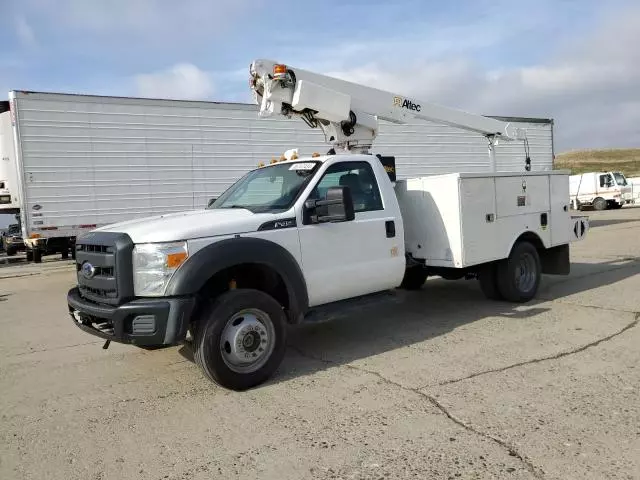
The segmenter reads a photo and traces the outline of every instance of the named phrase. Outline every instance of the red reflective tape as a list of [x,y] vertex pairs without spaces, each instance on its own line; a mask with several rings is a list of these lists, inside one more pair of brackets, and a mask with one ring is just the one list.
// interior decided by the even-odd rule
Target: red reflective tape
[[79,225],[79,228],[95,228],[98,226],[95,224],[82,224],[84,225]]
[[38,229],[40,230],[58,230],[58,227],[42,227],[40,228]]

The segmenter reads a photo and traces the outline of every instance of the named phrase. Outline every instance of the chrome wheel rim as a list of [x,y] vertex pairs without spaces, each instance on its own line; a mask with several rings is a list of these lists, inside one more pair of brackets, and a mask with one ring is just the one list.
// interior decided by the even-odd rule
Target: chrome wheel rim
[[536,276],[537,266],[534,257],[529,253],[525,253],[520,257],[520,261],[515,271],[515,280],[517,289],[522,292],[528,292],[533,289],[536,281]]
[[237,373],[251,373],[260,369],[268,360],[273,352],[275,341],[275,329],[268,314],[258,309],[244,309],[228,319],[222,332],[220,343],[220,350],[223,359],[228,368]]

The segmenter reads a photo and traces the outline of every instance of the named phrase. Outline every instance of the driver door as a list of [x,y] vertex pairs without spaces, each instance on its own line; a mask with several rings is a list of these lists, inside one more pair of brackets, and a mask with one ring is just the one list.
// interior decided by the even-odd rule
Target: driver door
[[368,162],[344,161],[330,166],[318,182],[308,198],[323,199],[329,186],[350,186],[354,204],[355,220],[342,222],[300,225],[299,230],[302,260],[308,289],[310,306],[314,306],[385,290],[404,268],[404,259],[393,254],[401,238],[395,234],[395,218],[385,211],[374,171]]

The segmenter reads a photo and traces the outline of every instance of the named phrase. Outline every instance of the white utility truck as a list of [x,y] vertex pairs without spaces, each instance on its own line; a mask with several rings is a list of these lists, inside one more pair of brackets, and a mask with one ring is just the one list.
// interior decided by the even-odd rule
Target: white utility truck
[[578,210],[585,206],[592,206],[595,210],[616,209],[621,208],[624,204],[632,202],[633,198],[632,188],[622,172],[606,172],[589,172],[570,176],[570,192],[571,202],[574,209]]
[[[24,91],[17,90],[9,92],[9,101],[0,102],[0,213],[19,213],[24,237],[29,247],[26,255],[40,261],[43,254],[60,252],[66,257],[77,235],[113,223],[203,207],[258,164],[282,153],[282,145],[294,144],[309,154],[326,148],[322,134],[318,129],[310,129],[297,120],[278,116],[267,120],[258,118],[256,105],[199,101],[135,98]],[[457,171],[490,172],[488,159],[477,160],[484,148],[481,137],[454,127],[432,122],[399,125],[382,121],[376,147],[380,152],[393,151],[402,178]],[[551,170],[553,162],[553,123],[550,119],[505,119],[528,131],[531,151],[536,160],[532,166],[535,171]],[[508,146],[496,154],[497,171],[523,170],[526,165],[522,148]]]
[[240,390],[254,387],[269,378],[284,358],[286,324],[329,318],[382,292],[397,288],[420,289],[429,274],[451,279],[476,278],[487,298],[523,303],[535,297],[542,273],[569,274],[569,242],[583,238],[589,226],[586,217],[571,217],[568,206],[569,181],[567,172],[454,173],[397,180],[393,156],[369,154],[381,119],[396,123],[426,119],[466,129],[485,138],[493,168],[499,142],[519,142],[526,148],[526,132],[498,120],[422,102],[269,61],[259,59],[250,65],[251,85],[262,116],[289,115],[302,118],[310,127],[320,127],[332,148],[329,153],[299,157],[295,149],[287,150],[281,161],[269,162],[247,173],[205,209],[134,220],[96,229],[76,239],[77,284],[67,295],[69,314],[79,328],[106,340],[143,346],[173,345],[192,337],[195,360],[208,378],[228,388]]

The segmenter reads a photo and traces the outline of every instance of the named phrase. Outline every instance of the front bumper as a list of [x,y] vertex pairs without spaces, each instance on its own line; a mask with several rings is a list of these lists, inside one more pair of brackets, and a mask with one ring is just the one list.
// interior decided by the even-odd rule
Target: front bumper
[[67,299],[69,313],[75,324],[84,331],[98,337],[120,343],[132,344],[144,346],[159,345],[171,345],[176,344],[184,340],[195,305],[195,297],[162,298],[154,299],[138,299],[116,307],[97,304],[86,300],[80,295],[78,287],[74,287],[68,292]]

